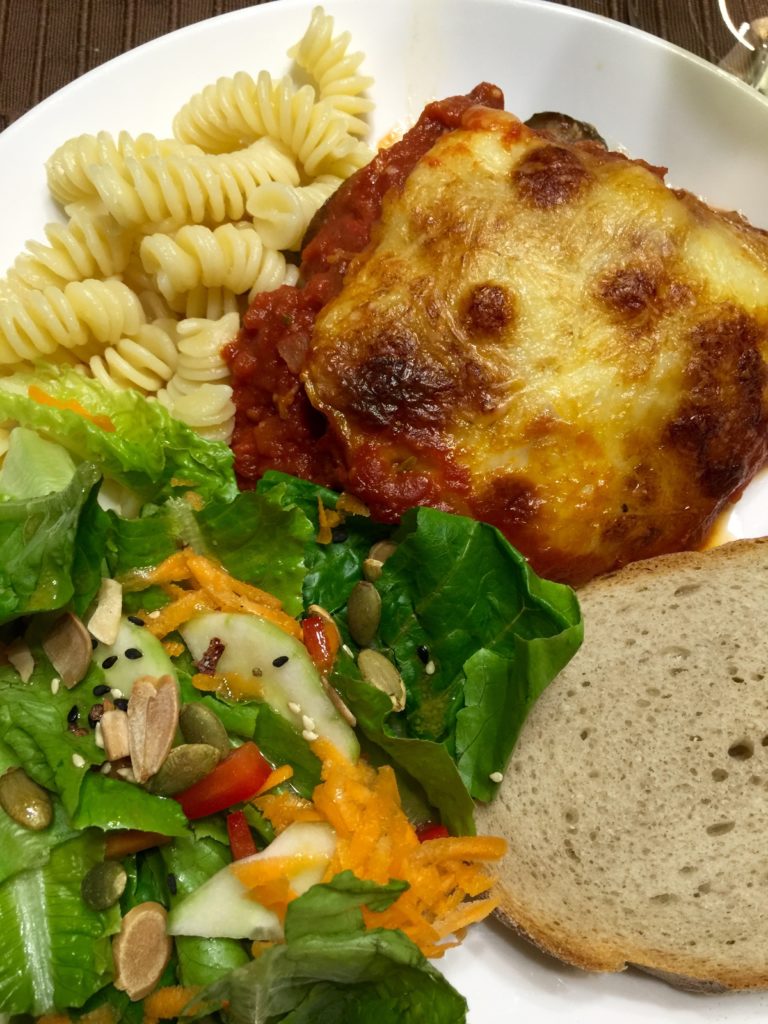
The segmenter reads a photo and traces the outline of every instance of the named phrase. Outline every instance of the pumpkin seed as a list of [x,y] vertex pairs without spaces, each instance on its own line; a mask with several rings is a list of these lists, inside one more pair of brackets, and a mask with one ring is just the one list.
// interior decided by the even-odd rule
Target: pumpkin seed
[[376,560],[384,563],[397,549],[397,544],[391,540],[381,540],[372,545],[368,553],[368,558]]
[[219,751],[213,746],[206,744],[191,744],[187,743],[173,748],[157,772],[148,782],[146,788],[157,795],[171,796],[193,785],[211,772],[220,759]]
[[406,694],[404,682],[399,672],[393,663],[385,656],[379,652],[372,649],[365,649],[358,654],[357,664],[364,679],[373,686],[389,696],[394,710],[400,712],[406,705]]
[[348,627],[353,640],[361,647],[367,647],[375,637],[379,626],[381,615],[381,597],[374,585],[368,581],[358,581],[353,588],[348,599],[347,611]]
[[95,865],[84,877],[81,884],[81,893],[84,903],[91,909],[95,911],[104,911],[115,905],[123,894],[127,883],[127,874],[121,863],[115,860],[106,860]]
[[203,744],[215,747],[223,759],[231,750],[227,731],[218,716],[202,703],[186,704],[180,713],[179,723],[182,735],[187,744]]
[[51,822],[53,814],[52,802],[49,793],[36,783],[20,768],[12,768],[0,777],[0,806],[17,824],[29,830],[40,831],[46,828]]

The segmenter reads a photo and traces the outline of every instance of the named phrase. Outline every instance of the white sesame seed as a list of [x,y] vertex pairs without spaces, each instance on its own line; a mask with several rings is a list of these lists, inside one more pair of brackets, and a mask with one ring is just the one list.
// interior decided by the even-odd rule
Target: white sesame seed
[[159,618],[160,614],[161,614],[159,609],[155,610],[148,613],[148,618],[155,619]]
[[435,674],[436,668],[434,661],[430,659],[425,666],[425,674],[430,675]]
[[297,715],[301,714],[301,706],[297,703],[292,701],[287,703],[288,709],[293,713]]
[[75,767],[80,768],[84,767],[86,763],[85,758],[81,755],[77,753],[73,753],[71,759],[72,763]]
[[320,738],[316,732],[305,729],[302,733],[302,737],[308,742],[312,742]]
[[112,698],[118,699],[124,697],[123,691],[117,688],[113,688],[109,691]]
[[94,741],[97,747],[104,750],[104,741],[103,739],[101,722],[100,721],[96,723],[94,733]]
[[502,773],[498,771],[493,771],[489,776],[490,780],[495,783],[501,783],[504,777]]
[[354,659],[354,653],[350,647],[346,644],[342,644],[342,649],[347,656]]
[[108,761],[102,765],[100,770],[103,775],[107,775],[111,773],[112,769],[112,763]]
[[117,768],[116,772],[120,777],[127,781],[135,781],[135,777],[133,772],[130,767]]
[[53,695],[57,694],[59,690],[61,680],[57,677],[54,677],[51,681],[50,688]]
[[305,730],[309,732],[314,732],[316,728],[316,724],[314,720],[310,716],[304,715],[302,717],[302,723]]

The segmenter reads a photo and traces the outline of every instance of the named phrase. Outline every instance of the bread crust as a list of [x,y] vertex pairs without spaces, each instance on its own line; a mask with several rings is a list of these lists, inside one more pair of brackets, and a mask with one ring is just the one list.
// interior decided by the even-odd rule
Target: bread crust
[[[549,955],[584,970],[614,972],[633,966],[687,991],[703,993],[768,988],[768,929],[761,926],[767,858],[761,858],[761,807],[768,784],[768,679],[768,538],[732,542],[710,551],[671,554],[633,564],[584,586],[579,592],[585,624],[584,647],[542,696],[527,721],[494,803],[478,808],[478,830],[507,835],[511,845],[498,885],[499,919]],[[694,669],[675,663],[678,673],[667,680],[666,670],[676,643]],[[602,765],[617,776],[612,787],[598,776]],[[657,763],[666,741],[673,749],[664,765]],[[647,693],[664,687],[649,711]],[[581,736],[597,743],[592,759]],[[722,642],[732,633],[737,639],[734,651]],[[642,715],[654,723],[645,734]]]

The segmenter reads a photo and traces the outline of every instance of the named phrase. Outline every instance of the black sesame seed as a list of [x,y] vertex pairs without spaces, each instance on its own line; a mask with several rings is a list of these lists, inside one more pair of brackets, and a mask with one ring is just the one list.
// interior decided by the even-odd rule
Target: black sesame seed
[[177,879],[174,873],[169,873],[167,876],[167,886],[169,891],[171,895],[176,895],[177,891]]
[[277,668],[284,666],[289,660],[289,656],[284,655],[276,658],[272,661],[272,665]]
[[114,705],[116,709],[123,711],[127,711],[128,707],[128,699],[124,698],[116,698],[114,701]]
[[96,646],[97,648],[99,642],[96,638],[92,636],[91,639],[91,643],[92,649],[96,649]]
[[130,660],[137,660],[143,657],[143,652],[137,648],[127,648],[124,653],[125,657]]
[[335,543],[342,543],[346,541],[348,537],[348,530],[342,527],[336,527],[331,530],[332,542]]
[[116,655],[111,655],[105,659],[102,663],[102,668],[107,670],[114,666],[118,659]]
[[129,615],[127,617],[128,621],[138,626],[144,626],[145,624],[143,620],[137,616]]
[[71,725],[76,724],[78,720],[79,714],[79,710],[77,705],[73,705],[70,709],[67,715],[67,722]]
[[94,686],[92,692],[94,696],[103,696],[110,692],[110,687],[105,684],[99,684]]
[[430,658],[430,655],[428,647],[424,645],[419,645],[416,649],[417,654],[422,663],[427,664]]

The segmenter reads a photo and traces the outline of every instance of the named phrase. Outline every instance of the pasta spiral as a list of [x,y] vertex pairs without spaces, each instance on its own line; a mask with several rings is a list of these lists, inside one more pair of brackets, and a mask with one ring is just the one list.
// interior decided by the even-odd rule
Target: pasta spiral
[[109,166],[118,174],[125,173],[126,159],[143,159],[149,157],[165,158],[174,155],[185,157],[201,154],[200,149],[181,143],[175,139],[159,139],[146,132],[134,138],[126,132],[120,132],[116,140],[109,132],[103,131],[95,135],[85,134],[66,141],[52,154],[46,164],[46,173],[48,186],[53,196],[63,204],[94,196],[97,192],[92,181],[92,168],[99,166]]
[[99,354],[92,356],[88,363],[92,376],[106,388],[111,390],[136,389],[146,394],[155,393],[170,380],[178,363],[178,352],[174,336],[176,324],[174,320],[142,325],[133,338],[123,338]]
[[240,220],[245,212],[247,199],[257,186],[273,180],[295,185],[300,181],[293,160],[270,139],[261,139],[246,149],[218,156],[170,157],[149,157],[142,160],[126,159],[124,174],[108,166],[91,168],[93,180],[104,206],[121,225],[129,227],[159,225],[165,230],[174,230],[188,223],[220,223],[226,220]]
[[274,249],[299,250],[305,233],[314,215],[341,183],[341,178],[329,175],[319,177],[309,185],[291,188],[277,182],[268,183],[256,189],[246,205],[253,219],[254,225],[265,244]]
[[12,287],[43,288],[49,286],[61,288],[71,281],[81,281],[88,278],[106,278],[122,272],[128,264],[133,242],[132,236],[119,227],[109,213],[93,212],[84,204],[70,206],[70,218],[68,224],[50,223],[44,228],[48,245],[35,241],[28,242],[26,250],[17,257],[8,275],[8,282]]
[[240,304],[235,293],[225,288],[218,287],[210,288],[199,285],[187,293],[182,293],[173,297],[171,301],[174,311],[186,319],[194,319],[198,318],[216,320],[229,313],[240,313]]
[[113,344],[125,335],[134,335],[144,322],[144,314],[137,296],[120,281],[87,280],[67,284],[64,289],[50,287],[40,290],[26,289],[0,293],[0,364],[8,365],[50,354],[60,347],[68,349],[78,348],[94,341],[104,344]]
[[288,51],[288,56],[317,83],[319,98],[328,101],[337,112],[345,115],[347,128],[351,134],[364,135],[367,130],[366,122],[358,116],[369,112],[374,104],[362,94],[373,84],[373,79],[358,72],[365,56],[361,53],[347,54],[351,37],[347,31],[333,39],[334,19],[318,6],[313,10],[309,27],[300,41]]
[[192,142],[211,152],[222,152],[264,137],[282,143],[310,177],[328,173],[347,176],[370,159],[370,150],[349,133],[347,119],[339,115],[330,102],[316,100],[315,90],[307,84],[298,89],[288,76],[275,81],[268,72],[262,71],[255,80],[245,72],[239,72],[232,78],[221,78],[191,99],[174,118],[174,131],[178,138]]
[[228,384],[229,370],[222,354],[224,346],[235,337],[239,328],[239,316],[234,312],[215,320],[195,318],[183,321],[178,328],[178,364],[176,372],[165,389],[157,394],[158,399],[171,414],[209,439],[229,441],[234,427],[235,408],[232,398],[232,389]]
[[171,300],[175,294],[189,291],[201,284],[207,287],[223,287],[237,294],[244,293],[255,287],[260,291],[267,290],[276,280],[281,284],[285,277],[285,258],[282,253],[272,252],[266,248],[257,230],[248,223],[222,225],[213,230],[201,225],[187,225],[173,235],[159,233],[144,238],[141,244],[140,253],[145,271],[154,274],[159,292]]

